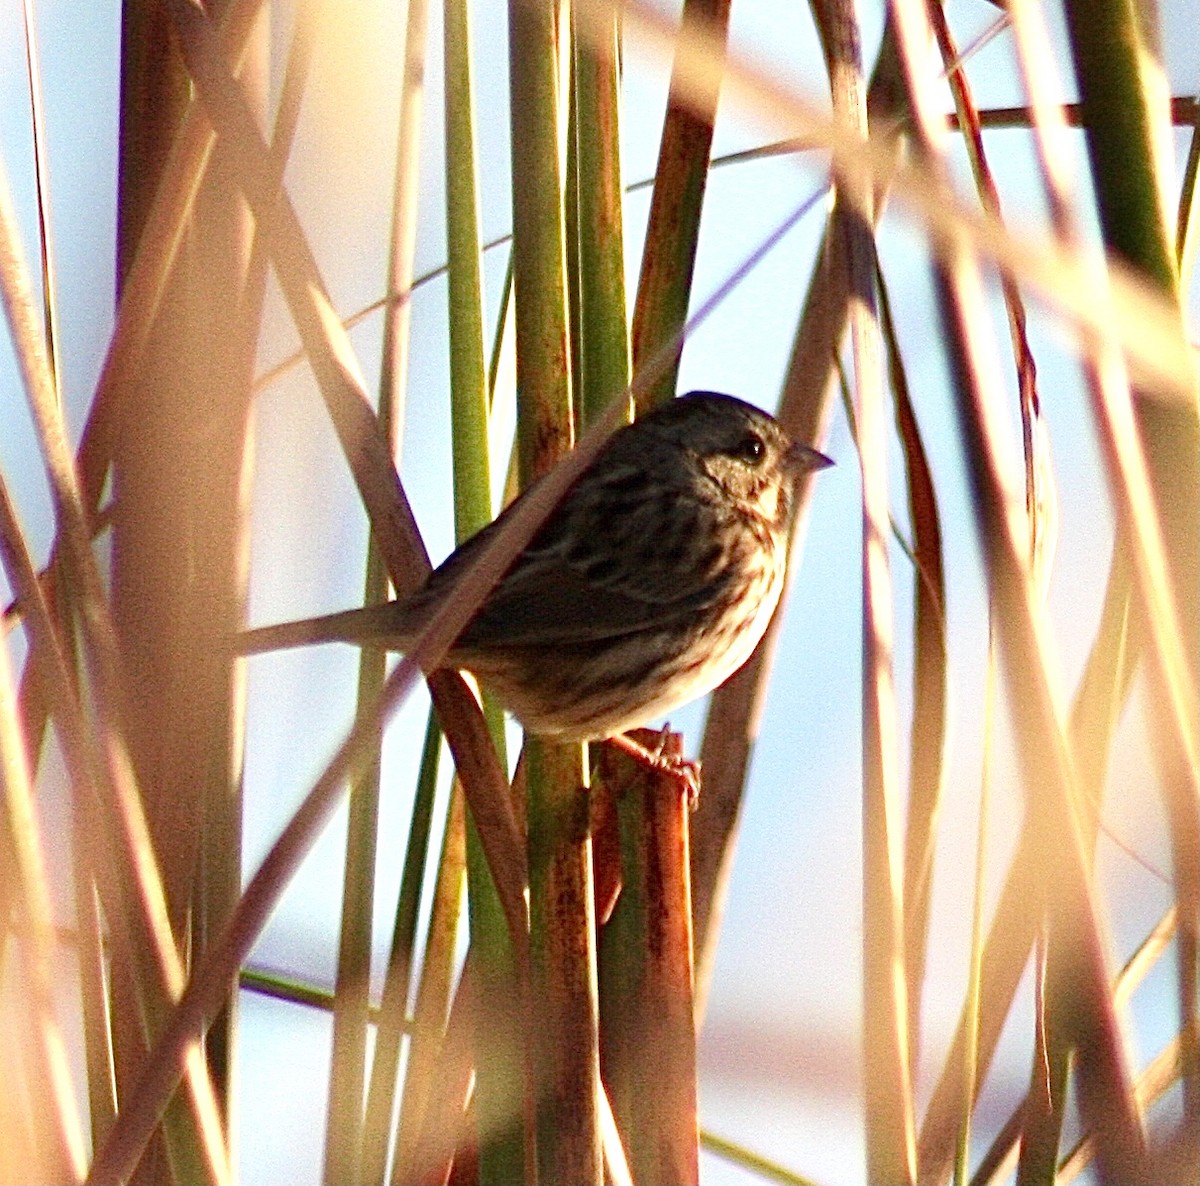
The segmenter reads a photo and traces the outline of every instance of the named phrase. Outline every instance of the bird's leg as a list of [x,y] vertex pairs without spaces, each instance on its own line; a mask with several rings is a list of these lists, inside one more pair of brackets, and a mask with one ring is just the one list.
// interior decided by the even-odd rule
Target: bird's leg
[[648,747],[626,734],[614,734],[609,740],[613,745],[653,770],[667,774],[677,781],[682,792],[686,795],[689,809],[694,810],[698,804],[701,770],[699,761],[665,753],[668,740],[671,735],[669,725],[665,725],[658,735],[657,744]]

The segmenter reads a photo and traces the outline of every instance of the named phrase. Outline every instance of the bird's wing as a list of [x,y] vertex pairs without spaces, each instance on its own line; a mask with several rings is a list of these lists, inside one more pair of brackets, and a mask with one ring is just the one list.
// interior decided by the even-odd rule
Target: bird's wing
[[[460,645],[546,645],[595,642],[667,627],[699,611],[722,595],[725,587],[723,557],[714,535],[715,508],[681,485],[661,485],[648,492],[641,472],[616,469],[603,481],[576,488],[496,588],[460,640]],[[471,558],[461,553],[454,557],[456,568]]]

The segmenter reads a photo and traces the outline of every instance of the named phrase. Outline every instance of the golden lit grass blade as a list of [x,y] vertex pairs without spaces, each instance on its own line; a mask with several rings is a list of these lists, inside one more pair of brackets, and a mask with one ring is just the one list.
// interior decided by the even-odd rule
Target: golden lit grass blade
[[[1099,803],[1099,788],[1103,785],[1117,721],[1127,698],[1136,664],[1124,643],[1129,599],[1129,580],[1121,548],[1116,548],[1100,623],[1072,708],[1070,726],[1073,751],[1080,756],[1078,770],[1084,800]],[[1041,840],[1027,818],[995,909],[981,960],[982,995],[978,1020],[976,1085],[985,1077],[1030,953],[1040,919],[1041,897],[1034,882]],[[967,1043],[976,1027],[970,1023],[969,1010],[965,1008],[923,1120],[918,1147],[919,1180],[941,1180],[951,1167]]]
[[[687,316],[728,27],[730,0],[684,0],[681,35],[702,28],[705,35],[703,61],[687,91],[682,93],[673,70],[642,259],[632,326],[632,358],[635,371],[641,371],[648,360],[669,343]],[[637,399],[640,409],[674,396],[679,357],[676,351],[664,373]]]
[[[532,736],[526,742],[532,989],[529,1023],[536,1096],[536,1168],[543,1181],[601,1182],[601,1143],[596,1101],[599,1084],[598,1024],[593,899],[584,748],[579,745],[554,745]],[[519,467],[523,487],[547,472],[571,445],[574,432],[567,302],[565,223],[558,145],[568,108],[558,90],[559,37],[569,36],[567,23],[556,20],[555,6],[547,0],[511,0],[509,42]],[[491,1176],[481,1149],[481,1175]]]
[[[688,860],[688,807],[677,777],[651,770],[608,745],[602,751],[600,773],[606,787],[616,797],[623,859],[623,885],[612,916],[601,934],[605,1082],[612,1099],[614,1116],[635,1182],[699,1182],[693,957]],[[653,745],[662,736],[646,729],[633,735],[643,745]],[[672,734],[668,754],[682,757],[681,737]]]
[[[0,477],[0,552],[10,588],[15,591],[32,652],[26,664],[16,710],[17,721],[23,726],[23,747],[35,769],[45,725],[51,714],[56,723],[72,793],[72,830],[81,1014],[92,1141],[108,1130],[116,1111],[111,1039],[109,1030],[105,959],[102,947],[102,921],[93,882],[98,863],[100,821],[91,778],[95,741],[74,694],[67,664],[56,634],[53,614],[21,532],[6,484]],[[32,722],[23,715],[32,703],[37,706]],[[31,687],[38,687],[38,695],[28,695]]]
[[1022,561],[1022,544],[1000,474],[999,437],[993,419],[1000,404],[994,393],[982,391],[993,371],[979,355],[971,326],[983,324],[985,305],[977,274],[965,263],[943,274],[942,295],[945,302],[961,403],[962,431],[967,445],[978,529],[985,552],[997,611],[998,635],[1010,706],[1020,741],[1018,747],[1029,815],[1043,834],[1061,837],[1060,849],[1043,861],[1040,877],[1054,914],[1063,963],[1058,984],[1071,1025],[1069,1039],[1077,1052],[1079,1102],[1086,1121],[1102,1132],[1101,1173],[1108,1180],[1129,1181],[1144,1154],[1140,1122],[1130,1090],[1119,1029],[1108,991],[1105,953],[1089,882],[1090,864],[1078,814],[1079,792],[1048,659],[1047,629],[1028,568]]
[[467,1133],[468,1101],[475,1104],[471,1091],[475,1027],[479,1000],[478,967],[472,951],[468,951],[439,1048],[431,1063],[432,1076],[425,1088],[427,1099],[414,1142],[398,1147],[391,1181],[399,1186],[410,1183],[442,1183],[447,1181],[456,1153],[474,1138]]
[[[0,175],[0,289],[22,379],[34,416],[73,587],[78,588],[88,670],[96,694],[101,745],[117,816],[118,844],[137,892],[135,924],[143,930],[145,943],[138,945],[154,972],[145,992],[174,999],[182,987],[183,969],[170,932],[162,885],[128,757],[117,723],[123,695],[119,653],[98,570],[90,550],[86,518],[55,395],[42,335],[36,329],[26,272],[20,257],[6,181]],[[220,1182],[228,1179],[229,1171],[212,1084],[193,1044],[187,1058],[189,1088],[206,1172]]]
[[[1057,515],[1045,424],[1036,384],[1036,367],[1028,339],[1026,309],[1020,290],[1010,274],[1003,273],[1000,281],[1008,322],[1018,386],[1026,481],[1026,504],[1029,517],[1030,548],[1036,570],[1047,582],[1055,544]],[[946,70],[965,147],[983,207],[999,221],[1002,217],[999,191],[985,153],[979,114],[943,8],[935,5],[928,12]]]
[[[1053,556],[1056,518],[1055,495],[1045,427],[1036,386],[1035,366],[1026,331],[1026,312],[1019,289],[1010,275],[1004,274],[1001,283],[1018,384],[1024,458],[1028,542],[1031,572],[1044,597]],[[1064,1039],[1055,1008],[1060,994],[1049,991],[1039,994],[1039,1000],[1049,1004],[1037,1011],[1037,1035],[1031,1062],[1031,1083],[1025,1106],[1020,1175],[1027,1182],[1053,1175],[1063,1117],[1070,1046]],[[927,10],[946,68],[966,149],[983,207],[998,219],[1002,216],[998,189],[984,150],[979,116],[943,10],[937,7]],[[970,1110],[975,1088],[974,1040],[968,1043],[968,1073],[964,1076],[967,1101],[955,1172],[957,1181],[965,1180],[967,1168],[966,1136],[970,1126]],[[1039,947],[1038,984],[1057,982],[1061,944],[1069,938],[1060,934],[1048,947],[1048,955]],[[973,978],[969,993],[969,1008],[973,1006],[978,1022],[978,982]],[[978,972],[978,960],[972,961],[973,975]]]
[[[863,660],[862,715],[863,805],[863,1034],[867,1177],[869,1181],[912,1182],[916,1171],[905,964],[902,834],[895,696],[891,664],[893,649],[892,592],[887,550],[890,517],[887,478],[887,438],[875,288],[874,205],[871,178],[848,173],[838,177],[835,215],[845,220],[849,290],[848,319],[854,363],[857,435],[862,481]],[[864,137],[867,133],[867,108],[857,24],[852,5],[823,0],[813,5],[828,67],[835,117]]]
[[980,982],[984,989],[976,1009],[970,1002],[965,1006],[951,1048],[923,1120],[918,1145],[919,1181],[942,1181],[952,1168],[960,1125],[962,1088],[968,1059],[974,1059],[977,1068],[973,1077],[976,1089],[985,1077],[1028,959],[1037,923],[1037,900],[1033,894],[1032,880],[1035,871],[1036,847],[1026,832],[1011,864],[980,961]]
[[[1165,400],[1193,400],[1192,361],[1179,336],[1177,312],[1128,267],[1113,266],[1111,301],[1097,301],[1088,265],[1058,239],[1012,233],[988,215],[965,205],[929,166],[912,157],[897,162],[893,129],[869,142],[848,135],[812,104],[737,54],[729,54],[722,85],[727,100],[749,105],[771,133],[780,129],[831,150],[836,171],[871,171],[879,184],[890,183],[895,200],[931,232],[931,243],[938,254],[954,250],[965,241],[984,259],[1014,273],[1019,281],[1030,285],[1068,319],[1120,345],[1140,379],[1153,380]],[[701,104],[705,93],[712,39],[699,29],[679,30],[643,0],[627,0],[620,4],[626,37],[637,36],[649,49],[674,53],[675,78],[683,100]]]
[[995,695],[996,673],[993,646],[990,641],[983,712],[982,757],[970,940],[970,963],[966,1002],[964,1011],[966,1044],[963,1068],[960,1120],[953,1180],[956,1186],[964,1186],[969,1171],[972,1118],[979,1083],[978,1044],[981,1001],[983,990],[982,971],[985,871],[995,731]]
[[49,1145],[45,1164],[27,1169],[31,1176],[44,1175],[44,1180],[81,1182],[87,1167],[84,1137],[73,1088],[65,1037],[54,1003],[55,938],[48,876],[23,737],[18,719],[7,645],[0,643],[0,784],[3,788],[5,851],[12,854],[15,871],[14,917],[24,993],[33,1026],[33,1057],[27,1071],[36,1097],[34,1113]]
[[97,1152],[89,1174],[89,1183],[122,1180],[130,1173],[180,1075],[184,1055],[220,1009],[228,991],[293,874],[339,803],[347,781],[372,757],[374,742],[383,720],[415,683],[418,667],[411,661],[402,661],[389,678],[376,712],[358,719],[353,730],[281,834],[250,881],[225,931],[207,949],[165,1025],[156,1037],[142,1077],[127,1098],[112,1130]]
[[[198,601],[195,617],[204,624],[189,642],[190,652],[175,659],[177,668],[208,675],[209,684],[190,693],[220,724],[203,742],[204,764],[212,773],[205,785],[203,838],[194,897],[196,952],[218,933],[233,910],[242,885],[243,759],[247,701],[246,674],[214,642],[214,635],[224,638],[229,626],[244,625],[248,585],[245,562],[250,536],[249,472],[253,450],[253,384],[269,274],[270,248],[245,209],[223,152],[216,155],[206,205],[216,204],[216,211],[194,224],[192,235],[237,245],[225,255],[220,294],[196,284],[190,318],[202,326],[211,315],[221,318],[216,338],[223,343],[223,371],[200,376],[201,397],[194,400],[224,421],[219,434],[210,438],[210,448],[220,441],[222,454],[198,480],[210,486],[202,500],[195,494],[208,545],[199,564],[216,576]],[[287,167],[309,78],[315,40],[315,18],[302,12],[295,23],[274,120],[270,165],[279,185]],[[239,997],[231,992],[228,1006],[210,1028],[204,1048],[215,1079],[232,1099]],[[267,123],[269,52],[265,28],[261,22],[250,41],[240,75]],[[226,295],[239,297],[233,314],[213,311]],[[198,266],[206,284],[213,283],[211,258]],[[170,520],[169,506],[150,504],[150,511]],[[228,388],[217,397],[209,397],[208,384]]]
[[[160,308],[167,282],[176,259],[213,146],[215,135],[200,103],[192,102],[176,136],[137,245],[137,253],[124,278],[114,332],[110,340],[80,450],[80,471],[87,491],[97,500],[111,453],[114,401],[139,361]],[[234,0],[223,13],[220,27],[223,44],[233,61],[240,63],[265,0]]]
[[[1164,539],[1155,513],[1149,472],[1135,424],[1127,379],[1118,360],[1102,339],[1086,340],[1085,369],[1113,493],[1120,515],[1118,542],[1131,552],[1131,563],[1124,568],[1126,583],[1135,578],[1144,606],[1151,647],[1153,685],[1166,706],[1163,712],[1196,798],[1198,794],[1195,749],[1196,690],[1194,676],[1187,670],[1184,657],[1190,650],[1183,636],[1168,574]],[[1083,237],[1074,215],[1068,186],[1059,166],[1058,142],[1050,139],[1057,132],[1056,111],[1045,92],[1045,82],[1053,73],[1053,64],[1045,53],[1044,34],[1036,9],[1022,0],[1014,5],[1014,27],[1019,40],[1026,83],[1039,118],[1033,127],[1045,184],[1056,223],[1068,241],[1081,242]],[[1154,416],[1155,400],[1140,399],[1140,416]],[[1139,654],[1143,631],[1134,631],[1130,642]],[[1173,507],[1173,496],[1159,500]],[[1104,284],[1104,276],[1096,276],[1097,287]]]
[[[126,367],[109,442],[120,503],[114,523],[110,582],[124,687],[139,693],[119,705],[130,762],[139,779],[145,819],[161,873],[168,918],[185,964],[227,915],[240,888],[240,686],[223,640],[240,623],[244,594],[240,545],[247,525],[241,500],[257,310],[239,317],[252,236],[251,218],[227,176],[228,158],[218,150],[203,183],[190,197],[189,244],[172,271],[160,315],[144,338],[136,367]],[[188,80],[161,13],[130,5],[122,14],[121,132],[118,168],[118,274],[123,283],[188,100]],[[119,1098],[136,1082],[148,1040],[179,991],[178,983],[163,991],[140,965],[141,957],[111,962],[113,1048]],[[197,1136],[176,1097],[163,1115],[166,1143],[154,1142],[137,1175],[139,1181],[208,1178]],[[232,1013],[207,1038],[210,1072],[227,1100]],[[254,69],[265,57],[249,53],[240,69],[246,87],[266,78]]]
[[7,1025],[0,1031],[0,1074],[9,1089],[0,1094],[0,1131],[5,1135],[0,1145],[0,1173],[5,1181],[18,1182],[27,1180],[38,1172],[39,1157],[32,1128],[32,1102],[24,1086],[22,1070],[24,1049],[28,1047],[28,1030],[25,1026]]
[[1073,936],[1064,932],[1057,918],[1052,915],[1039,934],[1035,954],[1035,1030],[1030,1059],[1029,1085],[1022,1110],[1022,1123],[1017,1172],[1020,1181],[1053,1181],[1066,1114],[1066,1104],[1072,1049],[1068,1014],[1072,1006],[1070,981],[1065,974],[1064,948],[1068,951]]
[[[1170,610],[1144,596],[1153,642],[1149,657],[1164,670],[1156,686],[1154,728],[1168,744],[1157,748],[1168,816],[1179,915],[1178,986],[1185,1119],[1196,1165],[1200,1167],[1200,1031],[1197,1024],[1197,961],[1200,956],[1200,767],[1197,760],[1197,649],[1200,645],[1200,544],[1195,527],[1200,509],[1200,430],[1193,372],[1191,401],[1165,405],[1153,387],[1138,389],[1134,411],[1160,519],[1168,571],[1142,587],[1159,584],[1169,599],[1172,585],[1181,600],[1183,633],[1164,638],[1161,623]],[[1165,82],[1155,13],[1109,0],[1098,7],[1066,4],[1072,53],[1086,119],[1087,142],[1105,244],[1113,253],[1131,263],[1177,308],[1180,298],[1169,218],[1167,185],[1171,170]],[[1153,517],[1147,506],[1141,522]],[[1177,690],[1186,679],[1188,693]],[[1150,558],[1142,551],[1137,564]]]
[[[366,1075],[376,849],[381,762],[378,756],[350,792],[326,1130],[324,1180],[332,1183],[359,1179],[364,1158],[370,1154],[380,1170],[371,1181],[382,1181],[382,1158],[386,1157],[386,1126],[376,1132],[375,1147],[367,1154],[363,1105]],[[393,457],[399,455],[408,362],[412,272],[415,247],[419,168],[420,115],[422,109],[427,7],[425,0],[415,0],[409,5],[405,43],[405,72],[401,99],[388,272],[388,291],[405,294],[385,307],[378,416],[380,430]],[[382,649],[366,647],[360,653],[357,703],[363,708],[377,700],[385,677],[387,656]],[[389,589],[387,571],[375,536],[369,536],[363,599],[367,606],[386,600]],[[316,22],[312,16],[301,22],[311,28]],[[376,1060],[381,1030],[376,1031]],[[403,1019],[404,998],[398,1010]]]
[[[371,934],[381,758],[379,750],[350,790],[331,1051],[323,1181],[337,1183],[358,1178],[370,989]],[[386,669],[386,652],[380,648],[364,647],[360,655],[357,700],[360,711],[366,711],[379,695]],[[368,546],[365,604],[377,604],[387,596],[387,575],[373,541]]]
[[[744,785],[765,687],[771,671],[781,615],[776,615],[758,649],[746,665],[712,695],[701,753],[705,789],[691,825],[692,890],[696,946],[697,1016],[703,1017],[731,869]],[[845,221],[831,217],[817,258],[785,378],[777,417],[793,439],[821,444],[834,406],[834,366],[846,323],[849,295]],[[898,128],[900,122],[890,119],[899,93],[898,65],[888,24],[867,97],[871,117]],[[800,540],[812,489],[811,477],[798,485],[788,576],[791,581],[800,561]],[[875,199],[881,203],[884,188],[880,185]],[[780,604],[786,604],[786,588]]]
[[1127,961],[1121,972],[1114,990],[1114,1004],[1119,1010],[1126,1007],[1134,992],[1158,960],[1164,955],[1177,930],[1177,907],[1171,906]]
[[602,1140],[606,1181],[611,1182],[613,1186],[634,1186],[622,1142],[604,1086],[601,1082],[598,1106],[601,1120]]
[[[1119,522],[1117,547],[1131,550],[1127,575],[1140,593],[1142,629],[1133,632],[1135,654],[1147,643],[1157,730],[1167,744],[1159,745],[1181,915],[1178,986],[1185,1066],[1185,1113],[1194,1132],[1197,1124],[1196,1083],[1200,1071],[1195,1024],[1196,970],[1196,917],[1200,904],[1200,826],[1197,817],[1200,786],[1196,746],[1196,609],[1197,549],[1193,520],[1200,497],[1196,457],[1197,428],[1195,404],[1166,406],[1143,389],[1132,406],[1127,381],[1107,342],[1091,341],[1085,367]],[[1132,8],[1104,6],[1099,27],[1073,13],[1072,45],[1084,92],[1084,107],[1096,118],[1111,117],[1106,126],[1087,129],[1105,239],[1111,247],[1156,279],[1169,300],[1177,300],[1172,252],[1166,236],[1161,140],[1168,113],[1159,86],[1159,65],[1146,50],[1155,38]],[[1048,139],[1056,129],[1056,111],[1046,91],[1054,72],[1047,50],[1039,11],[1021,2],[1012,10],[1025,80],[1038,118],[1034,126],[1044,180],[1058,229],[1070,241],[1082,241],[1061,167]],[[1156,518],[1151,486],[1157,491],[1161,522]],[[1178,604],[1172,596],[1172,585],[1187,596]]]
[[[402,596],[429,565],[417,529],[367,397],[348,338],[331,306],[291,201],[276,191],[265,168],[266,148],[206,18],[186,0],[169,0],[182,47],[202,97],[236,159],[243,191],[271,236],[277,275],[313,367],[394,585]],[[414,667],[432,671],[480,601],[599,445],[607,426],[601,425],[590,443],[545,483],[464,578],[458,598],[442,607],[391,680],[383,698],[400,700]],[[494,770],[476,794],[464,773],[476,824],[482,831],[510,813],[504,780],[485,736],[454,736],[454,727],[476,729],[479,713],[462,680],[447,672],[434,672],[429,679],[452,749],[472,757],[475,771]],[[501,866],[492,865],[509,925],[524,932],[523,864],[505,858]],[[497,796],[495,803],[484,803],[484,795]],[[495,843],[501,847],[506,841],[500,833]]]
[[[106,1001],[105,957],[101,944],[98,892],[102,892],[108,917],[111,962],[135,971],[134,1031],[139,1051],[148,1044],[149,1000],[156,984],[164,991],[170,982],[170,948],[156,939],[151,919],[155,914],[139,901],[154,902],[153,868],[140,870],[151,888],[139,895],[129,868],[130,853],[145,852],[144,829],[125,766],[111,758],[107,769],[96,740],[73,690],[76,686],[31,559],[24,547],[6,491],[0,483],[0,547],[11,586],[17,591],[33,651],[27,670],[46,690],[72,791],[81,983],[93,1144],[108,1132],[115,1113],[113,1051],[108,1025],[109,1007]],[[200,1107],[196,1112],[210,1138],[216,1122],[215,1109]],[[197,1098],[211,1097],[206,1077],[191,1088]],[[193,1052],[189,1057],[190,1076],[203,1075],[203,1065]],[[187,1141],[186,1129],[168,1127],[169,1141]],[[154,959],[157,948],[167,951],[166,968]],[[163,914],[160,890],[157,917]],[[131,863],[139,869],[136,854]]]
[[[362,1141],[361,1178],[371,1183],[384,1181],[399,1068],[402,1037],[407,1025],[407,1010],[420,904],[433,817],[433,806],[442,735],[431,713],[426,729],[411,817],[371,1067]],[[435,897],[434,918],[439,908],[436,896],[442,892],[440,871]],[[453,802],[447,826],[447,838],[453,825]],[[425,958],[426,976],[431,958],[428,945]],[[461,794],[456,800],[461,818]],[[442,866],[447,860],[443,851]]]
[[[1113,989],[1114,1004],[1118,1010],[1124,1007],[1143,978],[1167,949],[1175,934],[1175,908],[1171,907],[1146,937],[1121,970]],[[1026,1102],[1022,1101],[1003,1126],[981,1160],[971,1181],[971,1186],[983,1186],[987,1183],[1003,1180],[1011,1173],[1016,1160],[1025,1119]],[[1158,1059],[1139,1075],[1135,1088],[1141,1108],[1144,1113],[1157,1097],[1147,1088],[1149,1083],[1159,1081],[1155,1071]],[[1077,1155],[1077,1150],[1064,1160],[1064,1171]],[[1178,1059],[1173,1055],[1174,1079],[1178,1072]],[[1177,1054],[1178,1038],[1170,1044]]]
[[384,365],[381,377],[381,401],[384,407],[392,404],[394,420],[401,425],[407,396],[407,376],[410,354],[409,346],[419,202],[420,156],[429,0],[408,0],[404,45],[404,68],[398,126],[398,137],[390,239],[387,290],[389,297],[385,306],[383,348]]
[[[420,979],[415,1002],[400,1113],[396,1127],[395,1160],[396,1173],[415,1156],[415,1147],[424,1119],[450,1010],[456,948],[466,871],[465,803],[460,787],[455,786],[451,796],[434,889]],[[365,1173],[366,1181],[383,1181],[384,1174]],[[386,1132],[383,1152],[386,1156]]]
[[947,656],[945,610],[945,582],[941,526],[936,494],[897,339],[883,274],[878,275],[881,317],[898,429],[905,459],[914,571],[913,622],[914,646],[909,788],[905,840],[904,910],[905,922],[905,968],[908,987],[910,1063],[915,1076],[920,1050],[920,1019],[938,817],[943,781],[947,715]]
[[50,358],[55,390],[61,392],[61,370],[57,328],[56,274],[49,191],[50,184],[45,127],[45,108],[40,75],[40,62],[32,0],[23,0],[22,8],[29,90],[39,236],[43,306],[47,353]]
[[[249,391],[258,312],[250,309],[249,325],[238,318],[250,254],[252,222],[228,176],[229,158],[219,147],[194,206],[189,243],[171,277],[166,305],[131,381],[121,392],[120,429],[113,438],[114,487],[120,494],[113,532],[110,586],[123,675],[134,694],[121,704],[122,720],[165,890],[168,916],[185,961],[225,919],[240,888],[240,688],[224,641],[243,620],[245,590],[241,561],[247,523],[242,499],[248,439]],[[187,79],[164,22],[144,21],[127,9],[123,36],[122,147],[119,172],[119,271],[127,266],[165,154],[186,102]],[[129,1002],[145,988],[130,984],[130,968],[112,966],[114,1044],[119,1095],[136,1079],[144,1040]],[[207,1051],[217,1084],[228,1083],[229,1024],[212,1030]],[[173,1141],[175,1173],[186,1180],[204,1172],[189,1149],[195,1138]],[[266,57],[251,53],[242,69],[243,86],[265,99],[265,76],[254,69]],[[137,1177],[151,1182],[168,1172],[155,1147]],[[172,1105],[166,1120],[182,1132]],[[167,1003],[150,998],[152,1015]]]
[[[1048,625],[1028,559],[1027,537],[1004,477],[1006,466],[999,415],[1002,402],[995,386],[996,366],[986,334],[987,312],[978,265],[961,240],[938,263],[938,291],[954,378],[960,434],[965,446],[973,510],[996,614],[997,636],[1015,732],[1028,818],[1041,834],[1059,837],[1058,851],[1042,860],[1038,878],[1054,921],[1061,961],[1055,987],[1061,991],[1062,1015],[1070,1024],[1065,1036],[1077,1052],[1076,1082],[1083,1118],[1101,1134],[1100,1172],[1105,1180],[1130,1180],[1144,1156],[1144,1139],[1124,1060],[1121,1036],[1109,993],[1105,951],[1090,883],[1090,863],[1080,815],[1081,796],[1050,655]],[[897,8],[897,31],[921,139],[931,149],[938,116],[926,80],[917,64],[927,31],[924,16],[913,7]]]
[[76,862],[74,876],[78,963],[80,972],[80,1017],[83,1033],[86,1084],[93,1146],[112,1124],[117,1108],[108,1007],[106,955],[104,945],[104,925],[100,899],[95,884],[99,848],[95,836],[100,827],[95,804],[85,787],[73,787],[71,851]]

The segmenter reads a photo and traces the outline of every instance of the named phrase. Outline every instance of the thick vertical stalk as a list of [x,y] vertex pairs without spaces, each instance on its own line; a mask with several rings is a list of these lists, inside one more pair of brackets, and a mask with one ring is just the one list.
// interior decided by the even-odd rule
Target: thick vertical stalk
[[619,35],[615,14],[610,14],[604,38],[577,39],[574,43],[575,157],[578,176],[576,225],[579,280],[578,339],[578,401],[581,423],[588,425],[629,385],[630,352],[625,293],[622,172],[620,162]]
[[[706,184],[729,18],[730,0],[685,0],[682,24],[703,29],[711,36],[713,55],[705,81],[704,93],[682,94],[673,78],[656,171],[656,178],[644,245],[632,331],[632,351],[635,371],[647,363],[680,330],[687,316],[699,234],[700,216]],[[638,403],[652,404],[674,396],[678,366],[678,358]]]
[[[244,482],[252,348],[246,348],[248,330],[236,321],[247,265],[252,224],[219,150],[195,206],[192,231],[185,243],[137,376],[122,390],[120,428],[114,439],[113,605],[130,685],[129,740],[165,885],[175,939],[185,952],[227,915],[240,887],[240,682],[223,642],[243,620],[246,532]],[[127,275],[188,94],[187,79],[157,5],[128,3],[124,17],[119,212],[119,275]],[[137,1014],[121,1005],[126,989],[115,979],[119,1093],[140,1070],[137,1043],[125,1021]],[[220,1026],[211,1039],[218,1079],[228,1088],[228,1031]],[[242,75],[250,92],[265,97],[262,57],[251,53]],[[155,1160],[144,1165],[145,1180],[161,1180],[165,1167]]]
[[[602,1175],[597,1095],[599,1088],[598,1019],[590,846],[583,752],[579,746],[552,746],[532,737],[527,741],[527,764],[533,1017],[529,1018],[533,1046],[537,1100],[537,1174],[544,1182],[600,1183]],[[510,9],[510,66],[513,178],[513,209],[520,473],[524,485],[549,469],[572,444],[573,421],[567,308],[563,192],[559,160],[560,104],[555,7],[544,0],[514,0]]]
[[597,1094],[599,1089],[598,1000],[588,801],[583,746],[549,744],[531,736],[526,751],[528,796],[534,1027],[533,1034],[537,1092],[538,1180],[546,1182],[602,1182]]
[[[186,101],[187,75],[169,40],[166,16],[154,2],[132,0],[123,6],[120,132],[118,166],[117,237],[119,286],[130,270],[149,209]],[[122,634],[136,635],[138,610],[132,588],[135,577],[122,562],[120,554],[156,556],[164,549],[136,546],[137,500],[131,489],[141,456],[133,451],[143,436],[141,432],[114,433],[114,493],[128,512],[113,518],[113,621]],[[113,969],[111,1010],[118,1105],[140,1073],[143,1043],[129,970]],[[165,853],[157,838],[172,832],[195,839],[199,812],[195,801],[180,797],[177,808],[190,811],[191,819],[177,829],[169,827],[147,793],[145,809],[161,867]],[[175,861],[175,881],[163,870],[177,946],[181,930],[180,919],[190,887],[186,874],[181,883],[179,866],[189,867],[193,853],[187,853],[183,862]],[[159,1136],[148,1147],[137,1170],[141,1181],[170,1180],[165,1148]],[[163,359],[163,352],[149,345],[142,373],[151,392],[158,388],[152,359]],[[136,401],[130,383],[119,393],[123,424],[137,423],[126,411]],[[156,516],[151,496],[142,498],[143,520]],[[146,621],[145,649],[153,652],[152,620]],[[136,659],[126,642],[131,674]],[[138,777],[144,784],[148,773],[139,764]],[[144,724],[138,731],[144,736],[151,731]],[[136,752],[137,742],[131,734],[130,741]],[[157,704],[158,696],[143,698]]]
[[[491,519],[490,472],[488,445],[488,372],[485,347],[469,7],[463,0],[447,0],[444,6],[445,109],[448,282],[455,528],[460,543]],[[525,1065],[513,950],[508,928],[474,819],[468,814],[466,829],[470,927],[481,989],[475,997],[476,1114],[482,1181],[502,1181],[524,1170],[526,1154],[521,1137],[521,1083]],[[493,744],[504,753],[504,734],[500,711],[491,705],[488,715]]]
[[[644,1184],[679,1184],[699,1181],[693,945],[688,856],[688,804],[676,776],[647,768],[611,746],[605,746],[599,772],[618,801],[623,883],[615,909],[602,934],[604,1077],[633,1180]],[[672,735],[668,754],[681,757],[681,737]],[[647,730],[634,736],[646,745],[662,739]]]

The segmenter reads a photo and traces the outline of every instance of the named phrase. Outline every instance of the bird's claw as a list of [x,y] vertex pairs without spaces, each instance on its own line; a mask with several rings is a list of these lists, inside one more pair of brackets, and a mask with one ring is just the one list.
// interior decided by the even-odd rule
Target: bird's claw
[[699,761],[666,751],[674,735],[668,724],[656,733],[657,741],[649,746],[627,734],[619,734],[609,740],[636,760],[653,770],[671,778],[685,798],[689,811],[694,811],[698,805],[701,777],[701,765]]

